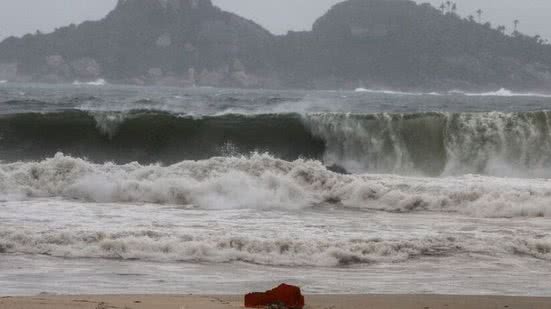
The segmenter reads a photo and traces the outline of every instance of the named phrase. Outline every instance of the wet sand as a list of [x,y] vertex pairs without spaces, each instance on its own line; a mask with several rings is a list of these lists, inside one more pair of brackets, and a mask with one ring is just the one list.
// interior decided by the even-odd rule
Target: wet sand
[[[307,309],[443,309],[498,309],[502,308],[511,309],[551,309],[551,298],[510,297],[488,296],[445,296],[423,295],[317,295],[306,297]],[[0,309],[141,309],[211,309],[242,308],[242,296],[207,296],[145,295],[79,296],[60,296],[41,295],[32,297],[0,297]]]

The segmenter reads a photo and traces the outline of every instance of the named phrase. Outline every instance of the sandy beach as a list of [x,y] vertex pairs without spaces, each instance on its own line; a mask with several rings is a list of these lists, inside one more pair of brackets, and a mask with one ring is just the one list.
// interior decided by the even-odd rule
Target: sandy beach
[[[479,309],[493,308],[526,309],[546,309],[551,308],[551,298],[508,297],[488,296],[445,296],[423,295],[319,295],[306,297],[306,308],[313,309],[352,309],[356,308],[383,309]],[[71,308],[80,309],[213,309],[242,308],[242,296],[206,296],[146,295],[94,296],[58,296],[41,295],[32,297],[0,297],[0,308],[5,309],[67,309]]]

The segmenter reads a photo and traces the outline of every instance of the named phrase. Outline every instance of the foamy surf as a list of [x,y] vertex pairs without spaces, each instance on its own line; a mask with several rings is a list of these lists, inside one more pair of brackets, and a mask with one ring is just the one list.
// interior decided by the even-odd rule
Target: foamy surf
[[478,239],[464,236],[452,237],[431,237],[403,239],[324,239],[320,237],[304,237],[267,239],[256,236],[226,236],[219,234],[167,234],[150,231],[126,231],[116,232],[65,230],[33,233],[25,229],[20,230],[0,228],[0,248],[5,253],[30,254],[69,258],[93,258],[154,261],[159,262],[203,262],[214,263],[245,262],[263,265],[278,266],[313,266],[332,267],[356,264],[397,263],[417,258],[466,254],[470,252],[507,255],[522,254],[541,259],[551,260],[551,238],[531,238],[514,237],[501,243],[492,243],[486,239]]
[[332,208],[303,210],[290,212],[286,210],[261,211],[249,209],[197,209],[167,205],[160,207],[154,204],[88,203],[50,198],[21,201],[0,202],[0,206],[5,211],[0,228],[0,250],[5,254],[58,257],[76,259],[105,259],[127,261],[137,260],[161,263],[224,263],[243,262],[257,265],[289,267],[328,267],[389,265],[419,263],[428,260],[456,261],[471,256],[483,256],[489,265],[505,263],[510,260],[551,261],[551,239],[546,232],[549,228],[548,220],[530,221],[523,219],[492,219],[470,218],[455,214],[430,212],[405,214],[382,212],[363,212]]
[[130,260],[141,260],[163,262],[195,262],[226,263],[238,261],[271,266],[321,266],[330,267],[354,264],[391,263],[402,262],[428,254],[439,255],[454,254],[464,249],[457,246],[457,241],[443,238],[410,239],[394,240],[367,239],[363,240],[356,239],[328,240],[316,237],[292,239],[284,237],[270,240],[259,237],[212,235],[177,234],[172,235],[147,231],[136,231],[109,233],[98,231],[52,231],[38,234],[23,230],[11,230],[0,227],[0,247],[6,253],[31,254],[45,254],[56,257],[75,258],[96,258]]
[[58,154],[53,158],[39,162],[0,164],[0,192],[11,199],[24,200],[31,198],[58,198],[98,203],[147,203],[165,205],[175,205],[203,209],[245,209],[294,211],[319,207],[332,207],[405,213],[429,211],[459,213],[476,217],[551,217],[551,184],[548,180],[500,178],[477,176],[468,176],[448,178],[421,178],[386,175],[341,175],[328,171],[319,161],[299,160],[291,162],[278,159],[266,154],[256,154],[246,157],[222,157],[199,161],[186,161],[170,166],[130,164],[124,165],[91,163],[84,160]]

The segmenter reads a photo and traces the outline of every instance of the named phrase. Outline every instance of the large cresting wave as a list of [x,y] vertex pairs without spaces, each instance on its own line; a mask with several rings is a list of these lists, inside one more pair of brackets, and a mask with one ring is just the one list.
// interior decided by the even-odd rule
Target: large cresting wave
[[541,112],[507,113],[498,112],[484,113],[436,113],[360,115],[356,114],[317,114],[305,116],[305,121],[311,133],[325,142],[324,160],[329,164],[336,163],[352,171],[366,171],[374,173],[389,173],[432,176],[447,175],[481,174],[499,176],[536,177],[551,177],[551,112]]
[[148,111],[136,111],[124,113],[104,112],[67,111],[56,113],[27,113],[1,116],[0,121],[0,160],[11,162],[22,160],[41,160],[60,152],[76,157],[83,157],[95,162],[113,162],[121,164],[137,161],[143,164],[156,163],[171,164],[186,160],[202,160],[217,156],[247,155],[253,152],[268,153],[285,160],[312,159],[323,161],[327,165],[338,165],[353,173],[380,173],[405,175],[438,176],[475,174],[522,177],[551,177],[551,112],[427,113],[410,113],[351,114],[341,113],[280,114],[249,115],[227,114],[216,116],[195,117]]

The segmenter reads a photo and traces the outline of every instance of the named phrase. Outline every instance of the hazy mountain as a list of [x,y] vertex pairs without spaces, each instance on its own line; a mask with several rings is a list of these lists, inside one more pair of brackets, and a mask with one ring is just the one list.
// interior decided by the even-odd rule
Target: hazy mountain
[[10,37],[0,45],[0,58],[4,62],[17,62],[18,75],[28,79],[47,81],[58,81],[80,79],[85,80],[103,77],[114,80],[139,83],[156,82],[172,84],[194,84],[192,80],[202,78],[213,83],[232,83],[232,74],[238,84],[247,86],[247,79],[253,79],[243,74],[236,74],[250,68],[260,72],[268,72],[268,63],[264,60],[270,57],[268,53],[274,37],[255,23],[219,9],[208,0],[120,0],[115,9],[102,20],[64,27],[50,34],[27,35],[20,39]]
[[294,49],[290,54],[295,57],[297,63],[290,63],[288,70],[302,64],[303,80],[312,81],[330,88],[359,80],[368,85],[373,84],[387,86],[421,86],[438,88],[445,87],[503,86],[510,87],[546,87],[550,85],[551,46],[541,44],[538,38],[526,37],[517,32],[512,38],[486,24],[479,24],[473,19],[462,19],[454,13],[452,9],[441,11],[429,5],[418,5],[408,0],[349,0],[335,6],[315,23],[312,32],[290,35],[283,39],[285,48]]
[[350,0],[336,5],[316,22],[310,32],[292,32],[284,36],[275,36],[253,22],[219,9],[208,0],[120,0],[116,8],[103,20],[59,29],[50,34],[28,35],[22,38],[8,38],[0,46],[0,79],[36,80],[54,82],[103,78],[118,82],[183,86],[196,84],[218,86],[256,87],[354,88],[358,86],[437,89],[506,87],[515,89],[526,88],[551,89],[551,46],[543,44],[539,39],[516,33],[510,36],[488,24],[480,24],[473,18],[462,19],[450,8],[439,10],[427,4],[419,5],[407,0]]

